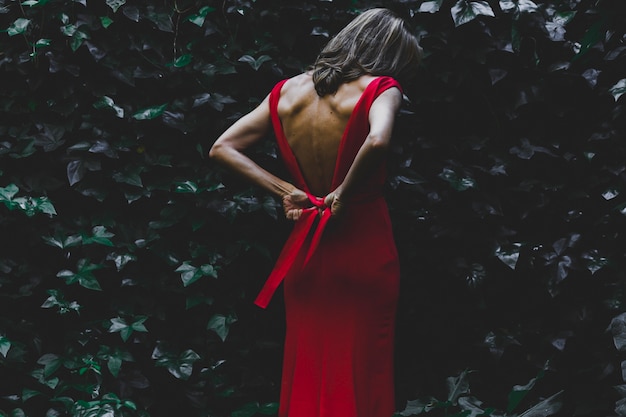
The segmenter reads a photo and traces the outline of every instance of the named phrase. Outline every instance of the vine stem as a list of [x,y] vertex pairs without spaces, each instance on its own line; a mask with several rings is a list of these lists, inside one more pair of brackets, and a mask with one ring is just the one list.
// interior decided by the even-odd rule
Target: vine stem
[[177,42],[179,31],[180,19],[182,14],[188,12],[192,8],[191,6],[186,9],[182,10],[179,9],[177,0],[174,3],[174,11],[177,15],[174,31],[173,49],[174,59],[176,59],[178,54],[177,49]]
[[177,11],[177,16],[174,31],[174,38],[173,49],[174,59],[178,58],[177,57],[177,43],[179,28],[180,18],[181,14]]
[[[17,1],[18,4],[23,17],[26,18],[27,18],[25,11],[21,2],[22,1]],[[26,43],[26,44],[29,48],[31,47],[31,43],[30,43],[28,38],[25,33],[22,33],[22,35]]]

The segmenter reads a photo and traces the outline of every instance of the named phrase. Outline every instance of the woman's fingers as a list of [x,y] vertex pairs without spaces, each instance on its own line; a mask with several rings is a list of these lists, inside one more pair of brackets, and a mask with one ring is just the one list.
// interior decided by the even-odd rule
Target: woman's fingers
[[282,199],[283,206],[286,218],[290,220],[297,221],[301,217],[303,210],[311,205],[306,193],[299,189],[295,189],[290,193],[285,195]]
[[342,205],[341,201],[338,196],[338,195],[333,192],[329,194],[325,197],[324,202],[325,206],[330,208],[332,216],[338,216],[341,211]]
[[[286,218],[293,221],[297,221],[302,215],[304,207],[305,208],[311,207],[311,203],[306,194],[300,190],[296,189],[292,193],[288,194],[283,197],[283,206]],[[332,216],[336,217],[341,214],[343,208],[343,204],[339,196],[334,191],[325,197],[323,206],[318,206],[318,210],[321,217],[324,208],[326,207],[330,208]]]
[[291,209],[286,212],[286,218],[289,220],[297,221],[301,216],[302,214],[302,209]]
[[342,205],[341,201],[337,198],[334,198],[331,207],[331,213],[333,216],[337,216],[341,213]]

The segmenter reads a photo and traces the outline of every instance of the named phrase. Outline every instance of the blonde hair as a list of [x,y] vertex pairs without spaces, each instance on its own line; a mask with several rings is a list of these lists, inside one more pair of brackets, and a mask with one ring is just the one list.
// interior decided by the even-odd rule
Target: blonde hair
[[409,30],[404,20],[388,9],[380,8],[375,8],[366,11],[356,17],[336,35],[332,38],[322,50],[312,67],[314,84],[318,95],[322,96],[335,93],[341,84],[354,80],[365,74],[374,75],[389,75],[401,81],[415,71],[422,58],[422,49],[419,45],[417,39]]

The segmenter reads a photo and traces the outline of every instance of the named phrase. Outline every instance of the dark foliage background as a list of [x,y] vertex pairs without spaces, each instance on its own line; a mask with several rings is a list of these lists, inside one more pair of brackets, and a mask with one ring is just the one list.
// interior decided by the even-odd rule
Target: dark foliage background
[[[276,81],[304,70],[328,38],[362,9],[379,5],[393,8],[411,23],[427,54],[412,84],[405,85],[406,102],[396,129],[388,193],[403,270],[397,346],[397,396],[398,414],[438,416],[626,416],[626,322],[625,303],[626,161],[624,93],[626,89],[626,3],[619,0],[528,0],[252,1],[0,0],[0,416],[246,416],[275,414],[278,396],[283,322],[280,296],[264,312],[251,305],[289,229],[275,200],[217,168],[205,156],[213,141],[231,122],[260,102]],[[283,172],[271,140],[254,151],[254,158],[276,172]]]

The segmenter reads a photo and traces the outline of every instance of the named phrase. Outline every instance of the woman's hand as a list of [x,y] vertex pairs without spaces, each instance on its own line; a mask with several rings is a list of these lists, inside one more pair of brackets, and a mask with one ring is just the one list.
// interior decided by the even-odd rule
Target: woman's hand
[[324,202],[325,205],[330,208],[332,216],[335,217],[341,214],[343,208],[343,204],[341,200],[340,196],[337,190],[333,191],[325,197]]
[[287,194],[282,197],[282,202],[286,218],[290,220],[297,221],[300,217],[304,208],[312,207],[312,205],[307,196],[305,192],[299,189],[295,188],[291,192]]

